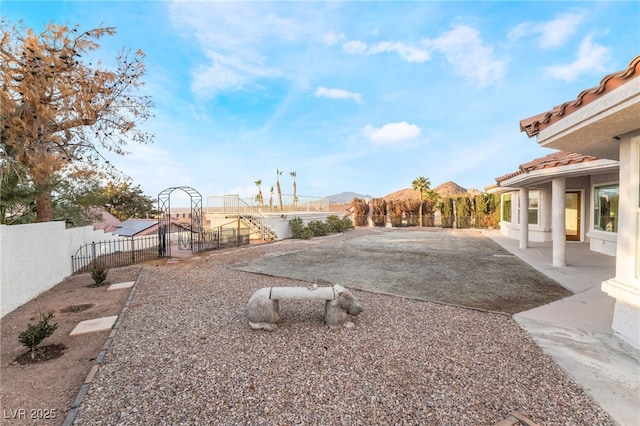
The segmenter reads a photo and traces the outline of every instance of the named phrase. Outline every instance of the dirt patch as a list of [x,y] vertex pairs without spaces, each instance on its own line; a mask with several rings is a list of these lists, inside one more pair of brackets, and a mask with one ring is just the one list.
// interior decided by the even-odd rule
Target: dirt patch
[[73,305],[72,305],[60,310],[60,312],[67,313],[76,313],[84,311],[93,307],[96,304],[89,303],[85,303],[87,304]]
[[46,345],[37,347],[33,353],[33,354],[29,351],[17,357],[13,362],[21,365],[30,364],[35,364],[57,358],[63,355],[64,351],[67,347],[63,344],[55,344],[51,345]]
[[512,314],[531,309],[571,295],[572,293],[510,253],[478,231],[417,230],[381,230],[377,233],[281,255],[272,255],[234,265],[236,269],[251,272],[297,279],[313,283],[338,284],[351,288],[469,307]]
[[[108,286],[88,287],[94,282],[89,274],[80,274],[66,279],[48,291],[3,317],[1,321],[0,394],[0,404],[3,410],[2,425],[13,425],[35,424],[40,425],[61,425],[81,386],[95,362],[110,332],[106,331],[70,337],[70,333],[80,321],[110,316],[119,315],[130,293],[130,289],[107,291]],[[52,322],[58,324],[56,331],[41,343],[36,360],[32,363],[30,350],[21,344],[18,338],[20,332],[26,329],[27,324],[39,320],[39,313],[45,313],[54,311]],[[109,282],[116,283],[136,280],[143,266],[135,266],[111,269],[108,276]]]

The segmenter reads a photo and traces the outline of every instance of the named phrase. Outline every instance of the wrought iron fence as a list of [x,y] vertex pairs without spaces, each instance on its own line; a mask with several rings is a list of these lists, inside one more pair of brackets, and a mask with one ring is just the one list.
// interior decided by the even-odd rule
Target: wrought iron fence
[[91,265],[97,261],[103,262],[110,268],[121,267],[152,260],[171,255],[171,246],[176,245],[175,249],[190,251],[194,253],[236,246],[246,245],[250,244],[250,228],[239,221],[234,221],[218,227],[205,229],[198,232],[187,230],[176,233],[162,235],[163,244],[159,244],[162,238],[157,235],[125,238],[88,243],[80,247],[72,258],[72,273],[82,273],[89,272]]
[[159,239],[157,235],[150,235],[150,236],[123,238],[116,240],[110,240],[88,243],[80,247],[71,259],[73,273],[81,273],[88,272],[92,264],[97,261],[103,262],[110,268],[126,266],[159,258]]
[[[478,228],[482,229],[491,227],[490,219],[490,215],[470,216],[461,217],[433,215],[427,215],[422,216],[422,227],[430,227],[453,228],[459,229]],[[364,215],[360,215],[353,218],[355,222],[356,226],[372,226],[383,227],[387,226],[387,219],[392,227],[420,227],[420,217],[416,215],[405,215],[400,218],[372,215],[371,217]],[[369,217],[372,221],[369,225]]]

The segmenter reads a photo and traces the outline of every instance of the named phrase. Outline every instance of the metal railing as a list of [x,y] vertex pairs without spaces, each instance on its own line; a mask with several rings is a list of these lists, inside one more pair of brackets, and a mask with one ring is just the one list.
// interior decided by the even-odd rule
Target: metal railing
[[160,256],[158,249],[159,245],[159,239],[157,235],[150,235],[148,236],[123,238],[116,240],[110,240],[88,243],[81,246],[71,258],[72,266],[72,273],[81,273],[88,272],[92,264],[97,261],[103,262],[110,268],[126,266],[159,258]]
[[275,193],[274,196],[264,197],[263,203],[253,198],[242,198],[237,195],[211,196],[207,197],[207,206],[204,211],[208,213],[252,215],[260,213],[280,213],[303,212],[329,212],[329,199],[325,197],[297,196],[294,198],[292,194],[282,194],[283,205],[280,209],[278,196]]
[[133,237],[87,243],[80,247],[71,258],[72,266],[72,274],[89,272],[92,265],[98,261],[103,262],[110,268],[127,266],[160,258],[171,255],[170,247],[175,245],[174,249],[190,251],[196,253],[205,251],[250,244],[250,228],[238,220],[236,220],[216,227],[203,229],[198,232],[186,230],[165,235],[164,245],[160,245],[160,237],[156,235]]
[[[489,227],[487,222],[489,215],[469,216],[461,217],[434,215],[422,215],[422,227],[439,227],[444,228],[467,229],[471,228],[476,229],[483,229]],[[382,227],[387,226],[387,221],[389,221],[392,227],[420,227],[420,217],[417,215],[405,215],[401,218],[388,217],[384,215],[361,216],[354,217],[354,221],[357,226],[367,226]],[[371,219],[371,224],[368,220]]]

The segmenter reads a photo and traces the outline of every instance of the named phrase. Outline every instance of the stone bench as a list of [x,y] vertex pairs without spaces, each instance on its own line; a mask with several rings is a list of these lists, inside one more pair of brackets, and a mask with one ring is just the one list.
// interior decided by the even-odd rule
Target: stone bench
[[250,298],[246,306],[246,315],[251,328],[257,330],[261,329],[269,331],[276,330],[281,319],[279,312],[279,302],[285,300],[325,300],[325,323],[330,328],[342,326],[349,327],[353,326],[352,318],[362,312],[363,308],[358,299],[342,285],[335,285],[331,287],[320,287],[314,285],[307,287],[268,287],[257,290]]

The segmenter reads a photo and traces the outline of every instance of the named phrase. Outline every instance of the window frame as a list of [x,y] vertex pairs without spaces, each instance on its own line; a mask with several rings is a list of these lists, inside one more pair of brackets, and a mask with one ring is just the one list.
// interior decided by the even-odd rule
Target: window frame
[[[620,189],[619,182],[604,182],[592,186],[592,191],[593,209],[592,207],[593,216],[591,226],[594,231],[605,232],[611,234],[618,234],[619,203]],[[598,195],[598,189],[612,189],[614,188],[617,190],[617,196],[615,212],[611,221],[603,225],[601,222],[603,215],[602,207],[599,201],[603,198]],[[611,206],[608,209],[608,215],[611,219]],[[607,229],[609,224],[610,222],[612,229]],[[610,199],[608,203],[612,203]]]

